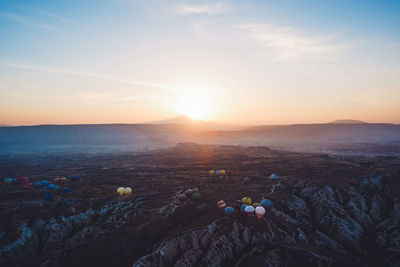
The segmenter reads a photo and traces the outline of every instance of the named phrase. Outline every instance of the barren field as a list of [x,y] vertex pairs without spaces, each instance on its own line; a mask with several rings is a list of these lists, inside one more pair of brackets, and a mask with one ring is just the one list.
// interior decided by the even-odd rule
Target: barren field
[[[82,154],[38,156],[34,154],[22,156],[0,156],[0,177],[29,176],[32,182],[45,179],[52,182],[55,177],[80,176],[80,181],[57,182],[61,189],[52,191],[53,201],[43,200],[46,190],[42,187],[26,189],[20,183],[0,184],[0,266],[239,266],[398,266],[400,262],[400,159],[396,157],[371,157],[300,153],[271,150],[265,147],[215,146],[186,143],[167,149],[137,154],[86,155]],[[242,214],[238,210],[229,218],[215,203],[222,199],[231,207],[236,200],[246,196],[251,198],[255,203],[267,198],[273,202],[262,219]],[[201,197],[197,200],[180,197],[180,192],[198,187]],[[121,186],[133,188],[132,195],[125,197],[117,196],[116,189]],[[229,172],[226,176],[209,176],[209,169],[224,169]],[[63,193],[61,188],[70,187],[70,193]],[[245,184],[242,177],[250,177],[250,183]],[[66,199],[75,200],[71,206],[65,203]],[[278,174],[278,179],[270,179],[271,173]]]

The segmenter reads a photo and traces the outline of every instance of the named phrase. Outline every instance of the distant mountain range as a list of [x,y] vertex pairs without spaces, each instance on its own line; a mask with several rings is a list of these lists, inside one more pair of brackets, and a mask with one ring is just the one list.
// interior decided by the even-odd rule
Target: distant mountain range
[[363,121],[357,120],[345,119],[343,120],[336,120],[332,122],[329,123],[331,124],[363,124],[368,123]]
[[326,147],[334,145],[365,144],[400,144],[400,125],[383,123],[366,123],[358,121],[348,120],[335,121],[331,123],[317,124],[275,125],[250,127],[203,121],[194,121],[185,116],[179,116],[168,120],[139,124],[106,124],[84,125],[49,125],[27,126],[14,126],[0,127],[0,154],[6,154],[36,152],[107,152],[138,151],[161,148],[171,146],[181,142],[192,142],[212,144],[225,144],[253,146],[267,146],[297,150],[308,149],[315,146]]

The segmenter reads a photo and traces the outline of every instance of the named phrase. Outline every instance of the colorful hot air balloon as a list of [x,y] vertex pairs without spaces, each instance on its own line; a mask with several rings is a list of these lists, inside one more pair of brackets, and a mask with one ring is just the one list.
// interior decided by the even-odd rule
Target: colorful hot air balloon
[[226,207],[226,205],[224,201],[225,200],[221,200],[217,202],[217,204],[218,208],[222,209]]
[[249,216],[253,215],[254,211],[255,210],[253,206],[247,206],[245,209],[245,213]]
[[252,202],[251,198],[247,197],[243,197],[242,200],[243,203],[247,205],[251,205],[252,203]]
[[23,188],[28,189],[32,189],[33,188],[33,184],[30,182],[24,182],[23,184]]
[[29,182],[29,180],[30,180],[28,176],[18,176],[17,178],[18,182],[25,183],[25,182]]
[[198,200],[200,197],[201,196],[199,192],[194,193],[192,194],[192,198],[195,200]]
[[215,174],[215,170],[210,170],[209,173],[210,176],[214,176]]
[[220,175],[226,175],[226,171],[223,169],[221,170],[220,171]]
[[244,204],[243,204],[240,209],[241,214],[242,213],[245,213],[245,210],[248,205]]
[[227,216],[231,216],[234,212],[234,209],[231,207],[226,207],[225,209],[225,213]]
[[119,187],[117,190],[117,192],[119,196],[123,196],[125,192],[125,188],[123,187]]
[[264,199],[261,201],[261,205],[265,208],[267,208],[271,206],[272,204],[272,202],[268,199]]
[[49,193],[46,193],[44,196],[44,200],[48,201],[52,201],[53,199],[53,194]]
[[39,183],[41,183],[41,185],[45,186],[49,184],[50,183],[46,180],[43,180]]
[[256,216],[260,219],[264,216],[265,212],[265,211],[264,207],[260,206],[259,206],[255,208],[255,212]]
[[243,181],[245,184],[249,184],[250,182],[250,178],[249,177],[245,177],[244,176]]
[[126,187],[125,189],[124,187],[124,195],[128,196],[132,193],[132,189],[130,187]]
[[215,173],[215,175],[219,176],[220,174],[221,176],[221,171],[220,170],[216,170]]
[[234,203],[234,207],[240,209],[240,208],[242,205],[243,204],[241,200],[236,200]]
[[63,187],[62,192],[68,194],[66,193],[70,193],[70,188],[66,188],[68,187],[64,188]]
[[8,184],[12,183],[12,178],[4,178],[4,183]]
[[261,204],[259,203],[253,203],[252,206],[255,207],[261,206]]
[[272,179],[276,179],[279,177],[275,174],[271,174],[270,178]]

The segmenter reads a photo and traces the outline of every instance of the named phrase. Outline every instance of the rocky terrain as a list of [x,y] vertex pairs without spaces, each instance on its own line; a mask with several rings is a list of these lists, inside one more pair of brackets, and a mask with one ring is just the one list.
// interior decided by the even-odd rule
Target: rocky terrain
[[[179,144],[172,148],[138,154],[66,155],[50,155],[0,156],[0,174],[2,178],[26,174],[34,181],[78,174],[82,177],[79,182],[66,182],[60,186],[72,188],[68,195],[54,191],[54,201],[43,201],[44,189],[25,189],[19,184],[0,184],[0,266],[299,266],[400,266],[400,157],[379,157],[349,156],[279,151],[261,147],[219,146],[188,144]],[[221,198],[230,206],[245,195],[258,202],[265,198],[273,202],[262,219],[246,216],[237,211],[229,218],[215,205]],[[199,188],[201,199],[180,198],[180,192],[189,188]],[[118,186],[130,186],[134,190],[131,196],[121,197],[116,194]],[[230,175],[222,177],[209,176],[209,169],[227,169]],[[74,199],[74,205],[66,205],[65,199]],[[270,179],[270,173],[276,173],[279,179]],[[241,179],[246,176],[251,179],[247,185]]]

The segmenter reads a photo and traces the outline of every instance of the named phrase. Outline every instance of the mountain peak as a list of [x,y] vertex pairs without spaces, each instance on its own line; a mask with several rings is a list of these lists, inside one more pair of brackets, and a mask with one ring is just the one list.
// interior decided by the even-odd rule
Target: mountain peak
[[187,124],[191,123],[196,122],[196,121],[187,116],[182,114],[172,118],[159,121],[146,122],[148,123],[146,124]]
[[340,120],[336,120],[328,123],[331,124],[364,124],[368,123],[363,121],[357,120],[347,119],[344,119]]

